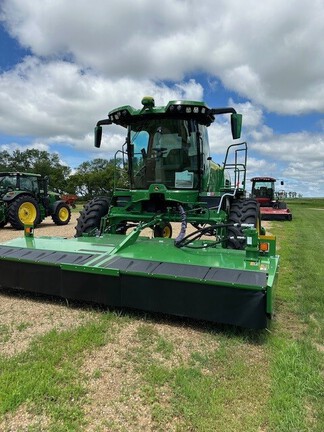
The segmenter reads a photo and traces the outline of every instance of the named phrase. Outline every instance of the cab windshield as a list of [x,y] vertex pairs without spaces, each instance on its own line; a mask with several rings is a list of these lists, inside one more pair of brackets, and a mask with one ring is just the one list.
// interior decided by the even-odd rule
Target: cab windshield
[[252,193],[253,197],[260,198],[271,198],[273,197],[274,187],[274,182],[257,181],[259,182],[255,182],[253,188]]
[[3,175],[1,176],[0,177],[0,190],[2,193],[10,190],[14,190],[16,187],[16,177],[4,175]]
[[132,187],[139,189],[147,189],[151,183],[162,183],[169,189],[190,189],[197,188],[198,184],[198,148],[197,131],[194,123],[186,120],[163,119],[151,120],[146,123],[141,121],[130,125],[129,130],[129,156]]

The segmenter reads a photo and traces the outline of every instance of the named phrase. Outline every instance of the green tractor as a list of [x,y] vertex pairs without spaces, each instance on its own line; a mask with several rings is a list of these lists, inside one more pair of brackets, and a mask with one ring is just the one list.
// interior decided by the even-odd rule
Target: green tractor
[[58,225],[65,225],[69,223],[71,216],[71,211],[69,206],[60,198],[59,194],[48,190],[48,178],[35,173],[5,172],[0,173],[0,227],[4,227],[9,222],[14,229],[23,230],[25,225],[39,225],[47,216],[51,216],[54,223]]
[[[80,214],[75,235],[113,233],[126,234],[127,230],[154,219],[156,224],[150,226],[155,237],[172,237],[172,222],[181,222],[183,219],[205,234],[216,235],[225,248],[244,249],[245,243],[242,227],[232,225],[249,223],[261,230],[258,203],[254,200],[245,198],[245,190],[247,147],[246,143],[234,144],[228,148],[223,166],[211,161],[207,129],[217,115],[230,113],[233,139],[240,138],[242,116],[232,108],[216,109],[209,110],[204,103],[187,101],[171,102],[165,107],[155,107],[153,98],[147,97],[142,100],[143,109],[135,110],[129,106],[118,108],[109,113],[109,119],[99,121],[95,131],[95,146],[100,147],[102,132],[102,125],[114,123],[127,129],[126,142],[121,151],[117,152],[115,157],[122,157],[127,167],[129,183],[129,189],[120,189],[115,186],[112,197],[98,197],[91,201]],[[229,224],[216,229],[214,224]]]
[[[247,143],[232,144],[227,148],[223,164],[212,162],[208,138],[208,128],[218,115],[230,114],[233,139],[240,138],[242,118],[233,108],[209,108],[204,102],[188,101],[171,101],[164,106],[156,106],[152,97],[144,97],[141,109],[126,105],[110,111],[107,119],[98,121],[95,131],[95,147],[100,147],[102,138],[102,126],[115,124],[126,130],[126,141],[115,157],[116,163],[122,159],[128,174],[128,187],[118,187],[118,170],[116,170],[116,183],[111,197],[99,196],[90,201],[81,212],[77,223],[75,237],[71,239],[38,237],[26,229],[24,237],[0,245],[0,285],[34,292],[99,303],[110,307],[136,309],[252,328],[264,328],[273,313],[273,293],[276,283],[279,258],[276,254],[276,238],[266,235],[260,224],[259,206],[255,199],[247,198],[245,193],[247,149]],[[178,234],[172,237],[172,229],[176,226],[180,227]]]

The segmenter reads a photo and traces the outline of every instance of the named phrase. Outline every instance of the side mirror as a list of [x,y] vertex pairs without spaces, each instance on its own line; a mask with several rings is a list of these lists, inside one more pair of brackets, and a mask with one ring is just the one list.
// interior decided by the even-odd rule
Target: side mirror
[[100,148],[102,136],[102,127],[100,126],[96,126],[94,130],[94,145],[96,148]]
[[280,185],[281,183],[282,187],[284,185],[284,181],[281,181]]
[[239,139],[241,135],[242,123],[242,114],[234,113],[232,114],[231,115],[231,127],[232,135],[233,139]]

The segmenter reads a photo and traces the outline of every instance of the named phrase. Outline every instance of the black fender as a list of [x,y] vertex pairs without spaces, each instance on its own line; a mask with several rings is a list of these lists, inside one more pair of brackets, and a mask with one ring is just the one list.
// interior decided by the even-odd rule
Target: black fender
[[56,202],[50,204],[49,207],[49,214],[54,214],[56,211],[59,205],[60,206],[62,204],[66,205],[66,202],[63,200],[59,200],[55,201]]

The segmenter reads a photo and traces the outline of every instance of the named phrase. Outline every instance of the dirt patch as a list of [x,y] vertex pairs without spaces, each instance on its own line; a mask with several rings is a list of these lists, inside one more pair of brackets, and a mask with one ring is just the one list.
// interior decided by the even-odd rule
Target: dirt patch
[[13,356],[27,349],[31,341],[36,337],[43,335],[52,330],[62,331],[74,328],[86,322],[93,317],[93,313],[86,310],[68,307],[68,304],[63,301],[50,301],[45,298],[35,298],[35,296],[21,295],[5,291],[2,291],[0,297],[0,351],[3,356]]
[[[131,430],[135,432],[153,430],[154,422],[152,411],[154,407],[148,405],[142,378],[136,367],[136,353],[138,349],[145,349],[145,356],[148,362],[153,361],[169,369],[178,366],[189,366],[192,352],[204,354],[208,351],[218,349],[219,343],[211,334],[200,327],[192,327],[173,322],[152,322],[141,320],[135,320],[123,327],[115,340],[98,350],[87,358],[82,371],[85,375],[88,383],[88,402],[84,408],[88,425],[86,432],[93,432],[99,430],[114,430],[118,431]],[[158,352],[157,342],[162,338],[171,343],[173,348],[170,357]],[[170,392],[166,385],[159,389],[159,402],[165,406],[169,404]],[[165,430],[172,431],[178,430],[180,419],[174,418],[169,424],[165,424]],[[147,345],[139,335],[143,329],[150,335]]]
[[48,426],[50,422],[44,415],[35,415],[34,413],[30,413],[25,405],[23,405],[16,410],[14,414],[10,413],[4,415],[3,420],[0,424],[0,430],[4,432],[26,432],[34,430],[35,431],[42,431],[47,430]]
[[152,421],[149,407],[143,403],[139,390],[139,378],[132,366],[131,362],[127,362],[127,354],[130,349],[136,349],[136,340],[135,335],[139,322],[134,322],[122,329],[117,338],[113,341],[89,356],[87,358],[82,371],[87,378],[88,384],[88,403],[84,406],[85,418],[88,426],[85,430],[89,432],[101,430],[131,430],[135,432],[140,431],[151,430]]

